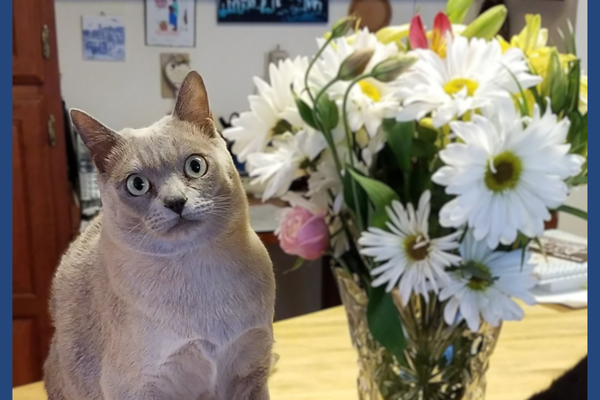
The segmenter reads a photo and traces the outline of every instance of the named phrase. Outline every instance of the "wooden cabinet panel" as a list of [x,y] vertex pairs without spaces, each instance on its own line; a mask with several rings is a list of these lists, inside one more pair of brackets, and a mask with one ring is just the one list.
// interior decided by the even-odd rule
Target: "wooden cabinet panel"
[[12,337],[13,345],[13,355],[19,354],[18,358],[13,356],[12,370],[13,368],[13,386],[18,386],[35,381],[40,380],[42,376],[42,372],[40,356],[38,350],[37,341],[36,326],[35,319],[19,319],[13,320],[13,333]]
[[[55,226],[52,199],[49,195],[53,190],[52,185],[50,148],[48,144],[47,127],[45,122],[44,103],[43,98],[39,97],[31,98],[13,98],[13,203],[15,207],[12,212],[21,211],[24,224],[16,230],[22,229],[24,234],[20,235],[14,239],[14,250],[26,252],[26,255],[19,255],[17,259],[21,258],[25,263],[30,256],[33,261],[32,265],[36,273],[51,274],[55,267],[57,253],[56,244],[56,238],[47,234],[56,230]],[[13,267],[15,271],[20,271],[20,266],[13,261]]]
[[13,363],[19,366],[21,375],[17,379],[21,379],[20,383],[28,383],[27,379],[41,376],[42,361],[47,353],[51,329],[47,307],[50,281],[59,258],[57,243],[55,214],[53,210],[51,155],[51,148],[48,143],[44,96],[13,97],[13,301],[14,335],[19,332],[23,335],[18,344],[13,344]]
[[[43,362],[48,351],[52,330],[48,309],[49,290],[53,274],[62,253],[71,239],[71,208],[74,203],[68,180],[62,104],[60,92],[54,18],[54,0],[13,0],[13,189],[13,353],[14,385],[24,384],[41,379]],[[49,132],[54,132],[55,140],[49,141]]]
[[19,120],[13,123],[13,149],[12,153],[13,157],[13,186],[12,190],[13,198],[13,264],[20,267],[13,269],[13,294],[29,293],[33,293],[33,287],[31,265],[32,265],[29,226],[29,216],[26,211],[26,206],[24,203],[27,196],[24,183],[24,172],[22,168],[24,163],[19,135],[23,130]]
[[41,16],[41,2],[38,0],[13,0],[13,83],[42,83],[44,79],[43,47],[42,40],[42,36],[44,25]]

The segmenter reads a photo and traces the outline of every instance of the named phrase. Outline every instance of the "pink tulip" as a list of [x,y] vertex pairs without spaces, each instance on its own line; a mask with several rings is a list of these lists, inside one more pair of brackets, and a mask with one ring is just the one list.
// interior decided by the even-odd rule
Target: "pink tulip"
[[428,48],[428,42],[425,29],[420,14],[416,14],[411,20],[409,31],[409,41],[411,49],[424,48]]
[[323,214],[314,214],[302,207],[296,206],[283,215],[277,232],[281,247],[285,253],[298,256],[308,260],[315,260],[322,256],[329,246],[329,231]]

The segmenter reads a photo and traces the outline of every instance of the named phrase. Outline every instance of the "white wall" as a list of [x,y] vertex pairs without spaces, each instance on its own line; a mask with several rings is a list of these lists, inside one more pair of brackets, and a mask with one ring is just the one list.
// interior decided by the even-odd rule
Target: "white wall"
[[[274,49],[278,44],[293,56],[314,54],[316,47],[315,38],[321,36],[329,26],[325,24],[302,25],[298,24],[268,24],[218,25],[216,21],[216,0],[197,0],[196,48],[165,48],[145,46],[143,0],[56,0],[56,15],[62,87],[62,92],[68,106],[85,109],[116,130],[128,126],[141,126],[149,124],[170,111],[174,101],[160,97],[159,56],[161,52],[189,52],[191,59],[192,67],[200,72],[206,81],[214,116],[229,116],[232,112],[245,110],[248,106],[246,97],[253,92],[252,76],[264,74],[266,53]],[[81,31],[81,15],[97,15],[101,12],[124,17],[126,25],[126,62],[83,61],[82,56]],[[394,22],[403,22],[413,14],[413,1],[394,1]],[[349,1],[330,0],[330,22],[347,15]]]
[[[120,129],[127,126],[138,127],[147,125],[170,112],[174,100],[161,98],[160,89],[159,54],[163,52],[189,52],[191,59],[192,67],[200,72],[206,81],[214,115],[227,117],[233,112],[247,109],[247,95],[253,92],[252,76],[264,74],[266,53],[279,45],[293,56],[314,54],[316,49],[315,38],[323,34],[328,26],[324,24],[305,25],[297,24],[240,24],[218,25],[216,21],[216,0],[197,0],[196,35],[196,47],[185,49],[151,47],[145,46],[143,0],[55,0],[62,93],[68,107],[76,107],[87,111],[114,129]],[[579,55],[587,67],[587,0],[508,0],[510,23],[513,34],[523,27],[525,13],[541,12],[544,24],[551,32],[551,39],[558,44],[557,26],[566,31],[567,18],[576,24]],[[102,12],[108,15],[122,16],[126,24],[126,62],[84,61],[82,57],[81,15],[98,15]],[[416,11],[421,11],[425,23],[430,25],[435,14],[444,8],[446,0],[391,0],[393,11],[392,24],[406,23]],[[329,0],[330,24],[348,13],[349,0]],[[561,216],[561,227],[582,235],[587,235],[587,223]],[[569,199],[571,204],[587,209],[587,188],[583,188]],[[474,16],[482,0],[477,0],[470,16]]]

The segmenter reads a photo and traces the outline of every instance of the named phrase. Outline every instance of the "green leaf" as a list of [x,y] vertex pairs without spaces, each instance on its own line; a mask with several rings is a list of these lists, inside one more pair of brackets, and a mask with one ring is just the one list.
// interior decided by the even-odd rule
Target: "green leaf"
[[313,116],[313,112],[311,108],[302,100],[300,98],[296,98],[295,101],[296,105],[303,120],[310,126],[315,129],[319,130]]
[[570,19],[567,19],[567,21],[569,32],[570,37],[569,37],[571,44],[571,49],[570,53],[576,56],[577,56],[576,39],[574,29]]
[[335,128],[338,124],[339,120],[339,115],[337,106],[334,101],[332,101],[326,93],[323,93],[317,102],[316,106],[318,115],[324,130],[331,130]]
[[306,261],[306,260],[300,257],[298,257],[295,262],[293,267],[290,269],[283,272],[283,275],[293,272],[299,269]]
[[565,53],[571,53],[570,49],[570,45],[567,41],[563,32],[561,28],[557,28],[557,31],[563,43],[565,51]]
[[536,244],[543,257],[546,262],[548,262],[547,258],[547,254],[546,249],[543,245],[539,237],[535,237],[533,240]]
[[567,140],[572,146],[569,152],[579,154],[585,156],[587,149],[588,132],[587,115],[583,116],[578,111],[574,111],[569,113],[568,117],[571,123],[571,124],[567,138]]
[[422,140],[423,139],[414,139],[413,144],[412,155],[415,157],[426,158],[430,158],[437,153],[437,148],[434,143]]
[[404,354],[404,350],[406,343],[398,312],[392,298],[391,294],[385,292],[384,287],[370,288],[369,293],[369,299],[367,309],[367,319],[370,331],[374,338],[396,357],[402,365],[406,365]]
[[[365,226],[368,222],[367,218],[368,216],[368,197],[364,189],[358,184],[354,180],[352,176],[347,170],[343,177],[343,184],[344,200],[349,209],[350,209],[355,213],[356,217],[362,216],[362,222],[357,226]],[[358,204],[355,204],[355,201],[353,189],[353,181],[356,191]]]
[[404,172],[409,172],[412,164],[411,159],[412,147],[415,129],[415,122],[398,122],[394,119],[385,119],[382,125],[386,138],[388,144],[398,159],[400,166]]
[[[537,87],[535,86],[528,89],[532,93],[534,98],[536,102],[540,108],[541,113],[544,114],[546,110],[546,105],[547,107],[546,101],[540,94]],[[533,71],[530,73],[535,74]]]
[[580,81],[580,60],[576,60],[570,63],[570,69],[567,76],[568,82],[568,111],[573,111],[578,110],[579,102],[579,94],[581,82]]
[[390,187],[383,183],[374,179],[366,177],[362,175],[348,166],[347,169],[358,184],[363,188],[367,195],[373,206],[373,211],[370,216],[369,221],[369,226],[384,228],[388,217],[385,208],[391,204],[392,200],[399,200],[398,195]]
[[587,212],[584,211],[567,205],[563,205],[558,208],[558,211],[564,212],[572,215],[578,217],[587,221]]
[[569,180],[570,187],[571,186],[577,186],[584,185],[588,184],[588,178],[587,174],[583,174],[585,175],[580,175],[573,178]]
[[506,68],[506,69],[511,76],[515,82],[519,90],[521,96],[520,100],[516,95],[513,95],[513,98],[517,103],[519,107],[520,112],[522,116],[529,116],[530,114],[526,99],[526,97],[523,89],[518,79],[514,73],[507,67]]
[[581,172],[579,175],[572,177],[566,181],[569,186],[576,186],[583,185],[588,183],[588,172],[587,161],[585,161],[582,167]]
[[417,124],[416,127],[417,132],[419,138],[425,141],[434,143],[437,139],[438,135],[437,131],[426,127],[419,124]]
[[552,85],[551,92],[550,96],[552,100],[552,109],[555,114],[561,113],[565,108],[568,104],[569,99],[568,96],[568,82],[567,78],[564,73],[557,77],[552,81]]
[[382,182],[376,180],[362,175],[349,167],[348,170],[352,176],[361,186],[366,192],[373,205],[377,208],[384,208],[390,204],[394,200],[399,200],[398,195],[388,186]]

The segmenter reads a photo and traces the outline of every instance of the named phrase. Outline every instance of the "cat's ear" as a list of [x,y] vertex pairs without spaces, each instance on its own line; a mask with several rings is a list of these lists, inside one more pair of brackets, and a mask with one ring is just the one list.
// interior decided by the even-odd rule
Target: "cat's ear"
[[84,112],[76,109],[70,109],[70,116],[74,126],[89,150],[93,161],[100,173],[106,172],[108,165],[108,156],[113,149],[120,144],[123,139],[115,132]]
[[194,71],[190,71],[186,77],[179,91],[173,116],[180,120],[192,123],[202,127],[214,127],[212,120],[212,114],[209,107],[208,96],[204,83],[200,75]]

